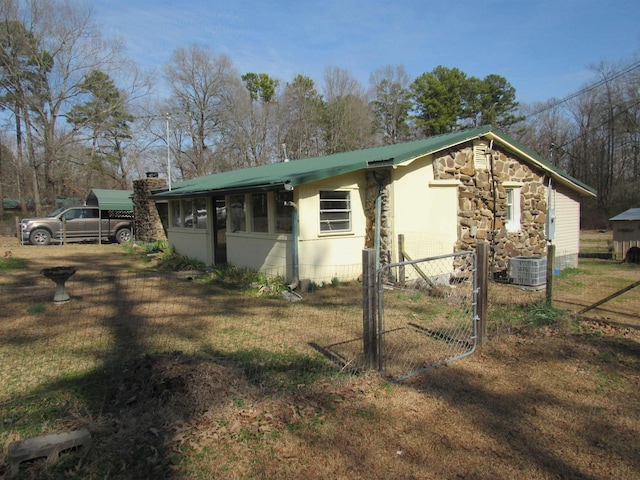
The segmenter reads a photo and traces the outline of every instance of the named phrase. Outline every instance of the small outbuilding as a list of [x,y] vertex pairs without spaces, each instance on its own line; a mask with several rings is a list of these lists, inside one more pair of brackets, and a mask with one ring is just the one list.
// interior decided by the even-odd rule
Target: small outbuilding
[[636,249],[640,248],[640,208],[631,208],[609,219],[612,225],[613,235],[613,258],[617,260],[627,260],[628,253],[634,246]]

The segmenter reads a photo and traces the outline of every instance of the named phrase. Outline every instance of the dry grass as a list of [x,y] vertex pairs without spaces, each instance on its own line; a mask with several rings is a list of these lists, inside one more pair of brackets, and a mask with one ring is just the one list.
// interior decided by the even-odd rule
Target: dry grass
[[[324,323],[358,315],[361,304],[358,285],[318,290],[296,305],[190,283],[189,288],[155,292],[160,297],[182,298],[171,311],[154,311],[146,290],[143,301],[134,302],[135,295],[118,292],[127,305],[106,301],[113,292],[92,299],[92,314],[114,319],[152,317],[156,323],[145,330],[131,330],[131,322],[117,323],[118,338],[106,334],[97,325],[88,338],[77,339],[78,349],[63,348],[63,337],[71,334],[68,322],[81,320],[73,309],[90,298],[74,298],[58,322],[44,323],[37,312],[25,314],[26,307],[42,304],[47,312],[52,311],[43,299],[53,293],[37,272],[42,268],[62,264],[81,264],[74,293],[83,281],[124,272],[141,279],[153,266],[123,253],[117,246],[19,247],[7,239],[3,249],[30,262],[26,271],[3,273],[0,281],[33,285],[33,298],[18,306],[3,297],[0,348],[22,353],[36,345],[77,362],[74,376],[44,372],[42,378],[29,378],[29,372],[0,367],[0,383],[32,397],[17,403],[3,404],[0,419],[7,419],[0,432],[4,461],[8,442],[42,433],[87,427],[95,440],[91,451],[63,454],[56,466],[39,461],[23,466],[24,478],[136,479],[140,478],[211,479],[327,479],[471,479],[524,478],[547,479],[634,479],[640,477],[640,398],[640,328],[638,292],[619,299],[624,306],[593,310],[588,318],[568,318],[557,324],[535,328],[527,322],[527,307],[545,293],[496,285],[491,287],[491,340],[485,348],[470,357],[426,373],[403,384],[391,384],[376,374],[337,377],[324,371],[301,378],[296,377],[297,361],[314,353],[282,349],[283,361],[266,373],[247,369],[242,358],[231,363],[223,350],[248,335],[256,336],[252,345],[294,343],[301,331],[285,328],[279,336],[273,334],[278,324]],[[595,262],[593,267],[563,279],[592,294],[572,299],[581,305],[600,298],[604,266]],[[196,300],[206,295],[224,327],[205,324]],[[117,370],[107,368],[115,349],[139,349],[138,355],[125,355]],[[623,267],[610,278],[637,276],[638,268]],[[165,330],[178,316],[185,319],[179,330]],[[49,384],[48,393],[38,394],[38,386]],[[20,327],[35,338],[20,338]],[[253,330],[239,327],[239,321],[253,325]],[[20,353],[23,364],[28,365],[29,354]],[[175,342],[182,342],[180,352],[174,351]],[[213,347],[210,355],[203,354],[204,347]],[[278,345],[261,345],[277,351]],[[1,398],[11,396],[5,387]]]
[[581,253],[610,253],[612,248],[613,238],[612,230],[590,230],[588,231],[581,231],[580,240],[580,247]]

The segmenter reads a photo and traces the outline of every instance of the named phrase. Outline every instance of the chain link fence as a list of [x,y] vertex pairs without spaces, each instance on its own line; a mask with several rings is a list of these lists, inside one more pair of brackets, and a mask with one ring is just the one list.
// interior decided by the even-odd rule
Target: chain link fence
[[640,319],[640,267],[636,264],[622,262],[610,259],[588,258],[581,258],[577,268],[568,268],[554,275],[553,284],[553,303],[555,308],[562,310],[574,317],[593,322],[603,322],[625,328],[638,328],[638,323]]
[[357,283],[321,287],[299,302],[288,302],[266,288],[256,293],[225,289],[210,283],[201,283],[187,272],[177,276],[173,274],[113,272],[89,273],[81,269],[64,284],[70,299],[67,303],[53,304],[55,284],[37,272],[28,272],[10,282],[5,278],[0,281],[0,359],[0,383],[4,386],[0,395],[0,427],[9,429],[22,415],[25,398],[42,399],[54,392],[62,392],[86,384],[110,384],[115,388],[123,375],[142,359],[172,353],[218,362],[240,368],[249,380],[265,389],[291,388],[362,367],[362,307],[361,288]]
[[379,355],[380,369],[393,380],[402,381],[428,369],[471,354],[476,346],[476,285],[475,252],[464,252],[455,254],[397,263],[382,267],[378,272]]

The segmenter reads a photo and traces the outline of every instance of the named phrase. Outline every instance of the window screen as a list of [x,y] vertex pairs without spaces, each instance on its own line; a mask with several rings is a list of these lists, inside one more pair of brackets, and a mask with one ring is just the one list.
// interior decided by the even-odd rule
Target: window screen
[[350,191],[320,191],[320,233],[351,231],[351,216]]

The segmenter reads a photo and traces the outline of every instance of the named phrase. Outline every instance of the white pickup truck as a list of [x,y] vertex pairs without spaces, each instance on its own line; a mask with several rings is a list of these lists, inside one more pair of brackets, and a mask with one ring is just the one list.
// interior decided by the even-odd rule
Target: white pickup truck
[[106,240],[122,243],[130,241],[132,237],[132,223],[133,219],[132,212],[119,212],[101,211],[95,206],[76,206],[59,208],[45,217],[21,219],[19,235],[23,243],[27,242],[36,245],[47,245],[54,241],[69,241]]

